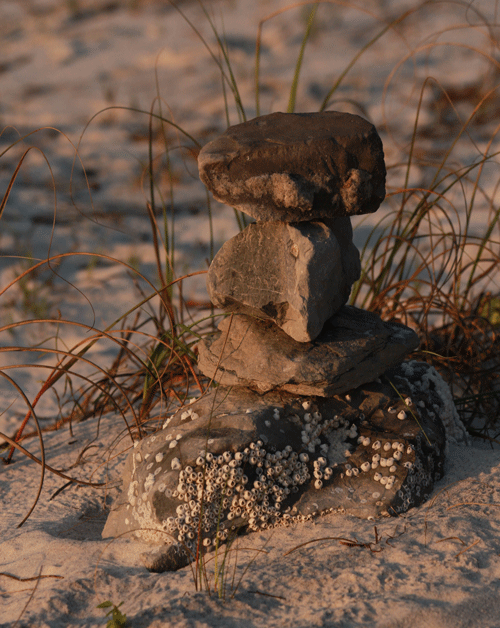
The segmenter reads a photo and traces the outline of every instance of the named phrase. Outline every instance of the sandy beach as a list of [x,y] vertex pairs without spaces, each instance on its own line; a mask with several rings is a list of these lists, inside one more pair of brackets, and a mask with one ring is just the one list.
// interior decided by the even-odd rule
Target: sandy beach
[[[133,628],[190,627],[484,628],[500,626],[500,452],[499,445],[474,438],[470,445],[449,441],[446,473],[426,503],[396,518],[369,521],[334,513],[307,524],[241,536],[229,553],[221,591],[215,590],[214,566],[224,555],[207,557],[208,586],[190,566],[173,573],[149,573],[140,555],[152,548],[132,538],[102,539],[101,534],[108,512],[119,494],[125,457],[133,445],[123,417],[114,411],[43,434],[46,464],[70,477],[97,485],[78,485],[45,469],[40,499],[27,521],[19,527],[34,502],[41,480],[41,466],[16,451],[14,465],[0,465],[0,627],[86,627],[106,625],[106,609],[95,608],[106,599],[118,605]],[[0,291],[35,261],[69,253],[57,261],[55,276],[46,270],[0,293],[0,432],[12,437],[27,408],[16,383],[33,402],[56,357],[4,350],[11,345],[29,347],[55,336],[58,348],[72,347],[96,329],[103,329],[140,300],[148,282],[131,280],[131,268],[155,283],[156,265],[147,210],[148,113],[153,107],[203,145],[228,127],[215,38],[203,8],[195,2],[179,3],[184,16],[161,0],[125,1],[4,0],[0,5],[0,129],[0,188],[3,196],[18,163],[27,152],[0,221]],[[361,55],[332,97],[329,108],[363,115],[376,125],[384,142],[388,197],[377,214],[353,219],[354,240],[361,250],[376,222],[390,215],[398,188],[427,186],[430,172],[420,161],[407,172],[406,166],[422,86],[428,78],[419,115],[419,151],[436,160],[447,151],[454,112],[467,119],[475,107],[466,97],[454,99],[455,111],[439,96],[442,86],[452,89],[498,84],[500,64],[496,3],[406,2],[372,0],[362,3],[322,2],[304,57],[295,111],[317,111],[335,81],[369,41],[400,15],[408,14]],[[207,2],[206,9],[224,38],[248,119],[255,116],[255,42],[261,25],[260,114],[285,110],[310,6],[291,6],[282,0],[247,2]],[[166,142],[175,183],[175,274],[206,270],[210,257],[239,229],[232,209],[213,201],[211,227],[205,189],[198,177],[195,142],[171,126],[152,143],[159,162]],[[463,132],[453,149],[457,164],[471,164],[485,151],[498,152],[498,106],[494,99],[492,112]],[[498,202],[498,165],[493,161],[484,167],[471,230],[483,233]],[[60,415],[65,389],[62,381],[55,394],[44,395],[36,409],[44,429]],[[203,273],[183,282],[184,299],[201,304],[208,301]],[[93,363],[108,369],[117,351],[113,343],[101,342],[88,354]],[[449,195],[458,211],[449,211],[450,221],[459,224],[468,183]],[[15,324],[36,318],[73,321],[83,326],[64,324]],[[227,89],[229,124],[239,123],[237,109]],[[40,442],[35,436],[22,444],[40,460]],[[83,377],[96,370],[90,363],[80,370]],[[185,18],[204,36],[203,42]],[[166,184],[158,195],[170,193]]]

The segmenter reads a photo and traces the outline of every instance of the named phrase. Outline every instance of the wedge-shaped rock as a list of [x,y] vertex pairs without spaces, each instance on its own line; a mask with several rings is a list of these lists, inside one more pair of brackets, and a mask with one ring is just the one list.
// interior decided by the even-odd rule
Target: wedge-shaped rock
[[[214,305],[232,311],[272,320],[291,337],[300,342],[307,342],[317,337],[321,331],[325,322],[347,302],[353,281],[359,277],[359,256],[356,248],[347,259],[343,260],[341,247],[333,232],[324,223],[297,223],[268,222],[251,224],[242,232],[225,243],[211,264],[207,278],[208,292]],[[349,272],[344,272],[344,264],[356,266]]]
[[378,315],[349,306],[343,306],[339,312],[326,322],[320,335],[313,342],[303,343],[295,341],[272,322],[257,319],[244,315],[229,315],[219,326],[219,331],[211,338],[199,344],[199,368],[207,376],[224,385],[246,386],[262,392],[279,389],[302,395],[315,395],[328,396],[340,394],[380,376],[389,368],[401,362],[405,355],[417,348],[419,343],[418,336],[409,328],[401,324],[383,322]]
[[103,532],[104,538],[128,533],[158,546],[155,551],[143,556],[144,564],[152,571],[175,570],[194,560],[199,550],[213,550],[215,543],[232,538],[237,533],[299,523],[333,510],[364,518],[397,515],[422,502],[433,488],[433,482],[442,476],[446,436],[452,440],[463,433],[449,390],[435,370],[426,364],[412,362],[394,369],[387,380],[365,385],[339,397],[305,397],[273,392],[262,395],[247,389],[215,389],[166,420],[163,429],[137,443],[128,457],[123,478],[123,492],[113,507]]
[[373,125],[357,115],[330,111],[329,112],[293,114],[274,113],[231,127],[222,135],[208,144],[200,151],[198,159],[200,178],[217,200],[242,210],[257,219],[267,221],[278,220],[290,222],[319,220],[329,216],[342,216],[371,213],[377,210],[385,196],[385,168],[382,142]]

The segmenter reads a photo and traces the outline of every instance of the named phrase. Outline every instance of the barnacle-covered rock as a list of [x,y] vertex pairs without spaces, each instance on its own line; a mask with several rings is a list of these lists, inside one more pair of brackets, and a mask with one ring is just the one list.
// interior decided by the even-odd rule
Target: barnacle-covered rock
[[455,440],[463,429],[452,406],[441,390],[441,379],[434,369],[424,364],[411,363],[388,372],[381,382],[373,382],[336,397],[299,397],[285,393],[260,395],[248,389],[217,388],[165,420],[163,429],[138,442],[128,457],[123,478],[123,494],[110,514],[103,533],[104,538],[130,532],[139,538],[164,547],[144,559],[150,570],[174,569],[188,563],[199,549],[204,551],[240,532],[263,529],[306,521],[321,514],[338,511],[366,518],[395,515],[421,503],[432,489],[434,481],[442,476],[446,435],[441,416],[446,416],[446,430]]

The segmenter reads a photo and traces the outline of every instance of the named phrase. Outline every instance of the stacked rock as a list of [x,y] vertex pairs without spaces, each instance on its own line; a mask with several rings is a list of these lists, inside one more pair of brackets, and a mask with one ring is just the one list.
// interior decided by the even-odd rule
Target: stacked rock
[[315,114],[270,114],[233,127],[203,148],[199,155],[200,177],[216,198],[249,214],[258,221],[224,244],[209,268],[207,286],[213,304],[231,313],[219,326],[219,331],[199,346],[199,369],[220,385],[164,421],[164,430],[137,443],[127,462],[122,497],[109,517],[103,535],[110,536],[133,530],[138,537],[164,546],[144,560],[149,569],[157,571],[182,567],[202,548],[210,548],[239,531],[261,529],[303,521],[334,510],[368,518],[401,513],[424,500],[443,471],[446,436],[463,441],[465,437],[449,391],[435,370],[423,363],[401,361],[419,345],[416,333],[398,322],[383,322],[377,315],[346,305],[353,284],[360,276],[359,254],[353,243],[350,216],[376,211],[385,196],[385,169],[382,143],[374,127],[358,116],[335,112]]
[[350,216],[376,211],[385,196],[385,167],[382,143],[373,125],[356,115],[334,112],[316,114],[270,114],[230,128],[220,137],[203,148],[199,155],[200,177],[216,198],[247,213],[258,220],[223,245],[210,266],[207,282],[209,294],[214,305],[239,315],[226,318],[219,327],[220,333],[200,346],[199,367],[202,372],[224,385],[248,386],[261,392],[278,389],[302,395],[330,396],[348,391],[379,376],[418,346],[418,336],[404,325],[382,322],[378,316],[345,305],[353,284],[360,276],[359,252],[354,244]]
[[326,321],[346,303],[353,283],[360,277],[359,252],[353,243],[350,215],[376,211],[385,195],[385,167],[381,141],[373,126],[357,116],[332,112],[319,114],[271,114],[231,128],[223,135],[203,148],[199,156],[200,177],[216,198],[245,212],[258,220],[223,246],[210,267],[207,285],[212,302],[221,308],[271,320],[289,336],[299,342],[312,341],[319,335]]

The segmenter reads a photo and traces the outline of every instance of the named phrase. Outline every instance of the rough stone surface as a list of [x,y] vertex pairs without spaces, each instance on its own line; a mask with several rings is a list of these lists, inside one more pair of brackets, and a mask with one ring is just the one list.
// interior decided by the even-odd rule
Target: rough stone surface
[[353,242],[353,231],[350,217],[335,217],[325,218],[324,222],[332,231],[340,245],[342,262],[347,285],[351,286],[360,278],[361,272],[361,268],[360,255],[359,251]]
[[225,541],[236,533],[301,522],[334,510],[366,518],[399,514],[421,503],[431,491],[435,480],[442,476],[446,433],[453,439],[463,431],[454,406],[441,393],[446,387],[434,368],[422,363],[411,362],[393,370],[379,381],[358,388],[345,395],[327,398],[270,393],[262,396],[250,390],[217,388],[166,420],[163,429],[139,442],[129,455],[123,478],[123,493],[108,518],[103,534],[104,538],[129,532],[144,540],[165,547],[144,557],[144,564],[153,571],[177,569],[193,558],[202,520],[200,543],[204,549],[213,548],[215,540]]
[[378,315],[349,306],[343,306],[339,312],[326,322],[320,335],[312,342],[300,343],[292,339],[273,323],[241,315],[232,315],[224,319],[219,326],[219,332],[199,344],[199,368],[207,376],[224,385],[248,386],[261,392],[277,389],[303,395],[315,395],[328,396],[342,393],[374,379],[403,360],[405,355],[419,347],[418,335],[403,324],[383,322]]
[[374,126],[359,116],[337,112],[293,114],[274,113],[231,127],[222,135],[205,146],[200,152],[198,159],[200,178],[218,200],[244,211],[258,220],[280,220],[288,222],[311,221],[331,216],[345,216],[375,212],[385,196],[385,167],[382,143]]
[[189,555],[180,544],[174,543],[167,546],[160,546],[151,551],[142,553],[141,558],[144,565],[150,572],[157,573],[163,573],[167,571],[176,571],[188,565],[191,561]]
[[[297,223],[267,222],[251,224],[243,231],[225,243],[212,262],[207,277],[207,287],[212,303],[221,308],[272,320],[291,337],[300,342],[307,342],[317,337],[321,331],[325,322],[347,302],[353,281],[359,278],[359,256],[356,249],[344,262],[340,244],[332,231],[323,223]],[[355,265],[344,272],[344,266]]]

